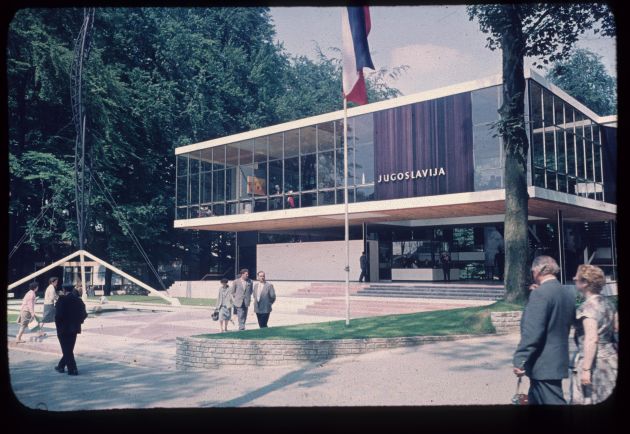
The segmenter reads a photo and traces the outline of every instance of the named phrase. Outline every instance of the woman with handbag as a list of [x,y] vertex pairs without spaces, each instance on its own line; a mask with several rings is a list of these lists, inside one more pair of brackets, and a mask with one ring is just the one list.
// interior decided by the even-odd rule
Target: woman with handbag
[[221,281],[221,286],[219,289],[215,310],[213,314],[213,320],[216,316],[219,321],[220,328],[220,332],[227,332],[227,326],[232,317],[233,299],[233,295],[228,284],[228,279],[224,278]]
[[600,294],[606,283],[604,274],[600,267],[589,265],[580,265],[574,278],[576,289],[584,296],[585,300],[576,312],[575,338],[578,349],[578,353],[571,377],[571,404],[596,404],[603,401],[612,393],[616,384],[618,365],[618,357],[614,342],[614,333],[616,326],[617,314],[615,308],[605,297]]
[[24,331],[31,321],[36,321],[35,310],[36,293],[38,289],[38,282],[31,282],[29,285],[29,290],[24,297],[21,305],[20,312],[17,322],[21,325],[15,339],[16,344],[25,342],[22,338]]

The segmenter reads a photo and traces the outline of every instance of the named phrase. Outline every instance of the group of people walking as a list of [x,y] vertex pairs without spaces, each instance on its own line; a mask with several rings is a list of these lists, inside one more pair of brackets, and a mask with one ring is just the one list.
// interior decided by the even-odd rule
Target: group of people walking
[[16,344],[25,342],[22,338],[24,331],[33,320],[39,323],[38,337],[43,337],[47,335],[43,331],[45,323],[54,322],[62,353],[62,357],[54,369],[61,374],[67,370],[69,375],[79,375],[74,355],[74,350],[77,336],[81,331],[81,325],[87,317],[85,305],[81,299],[81,290],[76,288],[71,284],[63,284],[61,293],[57,293],[58,277],[51,277],[44,296],[44,308],[42,317],[39,322],[35,313],[35,303],[37,298],[38,282],[29,283],[29,290],[23,299],[18,317],[19,329],[15,339]]
[[[570,377],[569,403],[574,404],[594,404],[604,401],[612,392],[616,384],[618,362],[617,345],[618,316],[615,308],[607,298],[600,294],[606,283],[604,272],[599,267],[591,265],[580,265],[574,277],[575,288],[585,301],[576,309],[576,292],[570,287],[563,286],[555,277],[561,270],[554,259],[548,256],[539,256],[534,259],[531,270],[534,283],[530,287],[531,292],[521,320],[521,338],[513,358],[513,372],[517,377],[528,376],[530,381],[528,404],[566,404],[562,388],[562,379]],[[569,353],[569,337],[572,326],[575,330],[574,337],[578,351],[571,357]]]
[[238,322],[238,330],[245,330],[245,325],[249,308],[253,297],[254,307],[260,329],[267,327],[268,322],[272,309],[272,305],[276,299],[276,295],[273,285],[266,280],[266,276],[264,271],[258,271],[257,275],[257,279],[254,283],[249,277],[249,270],[245,268],[241,269],[238,277],[229,286],[227,278],[222,279],[216,303],[215,310],[218,314],[218,319],[221,332],[227,332],[228,323],[233,321],[233,316],[236,315]]

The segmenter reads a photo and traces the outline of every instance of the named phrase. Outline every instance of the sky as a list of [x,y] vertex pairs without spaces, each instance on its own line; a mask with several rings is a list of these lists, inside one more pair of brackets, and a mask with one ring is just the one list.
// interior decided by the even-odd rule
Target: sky
[[[397,88],[405,95],[495,75],[501,73],[501,52],[486,49],[486,35],[481,32],[477,22],[469,20],[464,5],[444,6],[370,6],[372,27],[368,39],[375,68],[409,65],[409,69],[397,81],[390,81],[390,85]],[[328,56],[327,47],[341,47],[341,7],[272,7],[270,11],[276,30],[276,38],[290,54],[303,55],[315,59],[315,48],[317,43]],[[588,49],[602,56],[602,60],[609,74],[616,77],[616,46],[614,38],[605,38],[592,34],[585,35],[578,43],[578,47]],[[535,59],[526,59],[526,66],[531,65]],[[544,75],[545,70],[537,71]]]

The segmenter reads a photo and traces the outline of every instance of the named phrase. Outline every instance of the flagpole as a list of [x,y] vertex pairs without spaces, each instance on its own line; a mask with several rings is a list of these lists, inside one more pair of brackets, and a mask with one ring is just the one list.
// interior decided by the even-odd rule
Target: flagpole
[[344,218],[345,240],[346,257],[345,274],[346,317],[346,326],[349,326],[349,274],[350,270],[349,263],[349,230],[348,207],[348,162],[347,129],[347,99],[344,95]]

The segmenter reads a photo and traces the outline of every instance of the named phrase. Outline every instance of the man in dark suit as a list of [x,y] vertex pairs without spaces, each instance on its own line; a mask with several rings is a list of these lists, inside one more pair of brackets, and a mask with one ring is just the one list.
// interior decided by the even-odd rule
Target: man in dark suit
[[275,301],[276,297],[274,288],[272,284],[266,281],[265,271],[260,271],[257,273],[258,281],[253,284],[254,310],[257,316],[258,322],[260,328],[266,328],[270,314],[272,310],[272,305]]
[[247,269],[244,268],[240,270],[240,277],[234,280],[232,284],[232,291],[234,303],[233,305],[237,314],[239,325],[239,330],[244,330],[249,306],[251,302],[252,288],[252,282],[249,278],[249,273]]
[[55,322],[57,330],[57,334],[63,355],[55,369],[58,373],[64,373],[66,365],[68,369],[68,375],[78,375],[78,372],[73,352],[76,342],[77,334],[81,333],[81,325],[87,317],[86,307],[80,297],[74,292],[74,288],[72,284],[63,284],[63,294],[58,300],[56,304]]
[[555,276],[560,270],[555,260],[548,256],[539,256],[534,259],[531,269],[535,283],[530,287],[531,292],[521,320],[521,339],[513,358],[514,373],[518,376],[527,375],[530,380],[528,399],[530,404],[566,404],[562,389],[562,379],[568,377],[569,361],[569,330],[575,318],[575,292],[561,285]]

